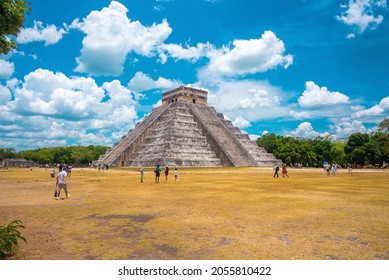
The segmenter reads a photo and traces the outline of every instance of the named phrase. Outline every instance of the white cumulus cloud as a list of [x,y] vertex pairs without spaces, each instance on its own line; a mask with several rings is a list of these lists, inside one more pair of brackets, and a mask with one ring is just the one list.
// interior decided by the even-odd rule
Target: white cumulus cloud
[[335,134],[337,139],[344,139],[348,138],[351,134],[356,133],[367,133],[368,131],[361,121],[357,120],[352,120],[354,121],[342,121],[330,127],[334,130],[335,130]]
[[34,26],[31,28],[23,28],[16,39],[18,43],[23,44],[39,41],[44,41],[46,46],[55,44],[62,39],[63,35],[68,32],[62,28],[58,29],[55,25],[48,25],[44,27],[42,22],[38,21],[34,21]]
[[1,59],[0,60],[0,78],[8,78],[12,76],[14,72],[14,64],[13,62],[9,62],[5,60]]
[[311,123],[309,122],[302,122],[304,123],[299,124],[296,130],[292,131],[291,134],[296,137],[309,138],[314,138],[320,135],[321,134],[315,131],[314,130]]
[[308,81],[305,85],[306,89],[299,98],[298,101],[299,105],[303,107],[327,106],[341,104],[346,104],[350,102],[349,97],[339,92],[333,92],[328,90],[327,87],[320,87],[312,81]]
[[298,112],[294,110],[290,110],[289,113],[293,118],[298,120],[305,119],[310,119],[312,117],[310,113],[311,112],[306,111]]
[[[55,73],[44,69],[38,69],[25,76],[23,81],[11,81],[5,86],[0,86],[0,122],[2,126],[0,133],[1,142],[6,146],[28,148],[45,146],[77,144],[82,145],[97,144],[110,145],[128,132],[129,128],[135,124],[138,119],[136,108],[137,104],[134,94],[117,80],[106,82],[100,87],[93,78],[78,77],[74,76],[69,77],[59,72]],[[11,100],[11,91],[15,98]]]
[[235,126],[241,128],[239,129],[243,129],[251,126],[251,123],[247,120],[241,116],[239,116],[231,123]]
[[248,80],[215,80],[214,83],[205,84],[202,80],[198,85],[199,88],[205,88],[209,91],[208,100],[208,104],[215,107],[217,111],[222,113],[233,121],[240,116],[250,122],[254,122],[260,120],[265,120],[288,116],[289,108],[284,107],[288,105],[283,105],[282,101],[287,94],[280,89],[264,81]]
[[388,116],[389,112],[389,97],[384,97],[380,102],[380,103],[368,109],[363,109],[352,114],[352,117],[356,118],[373,117],[380,116],[384,117]]
[[142,72],[137,72],[134,76],[130,81],[128,85],[130,89],[139,92],[145,91],[153,89],[169,89],[175,88],[183,84],[179,81],[175,80],[171,80],[161,77],[160,77],[156,80],[154,80],[148,75]]
[[149,27],[144,26],[138,21],[131,21],[127,16],[127,7],[116,1],[112,1],[109,6],[104,8],[100,11],[93,11],[85,18],[82,21],[76,20],[70,25],[70,28],[77,28],[86,34],[82,41],[83,45],[81,52],[81,56],[76,59],[78,64],[75,70],[79,72],[88,73],[96,75],[120,75],[123,70],[123,65],[128,54],[132,52],[141,55],[150,57],[157,55],[157,49],[171,33],[172,31],[167,21],[163,20],[161,24],[154,24]]
[[284,54],[286,50],[283,42],[271,31],[265,31],[259,39],[241,40],[234,40],[232,43],[232,48],[225,46],[220,49],[214,49],[209,51],[207,55],[210,60],[209,64],[202,71],[201,75],[205,78],[209,75],[224,76],[240,76],[248,74],[252,74],[261,72],[265,72],[280,66],[287,68],[293,63],[293,56],[289,54]]
[[162,64],[166,63],[167,59],[171,57],[176,60],[187,60],[193,62],[197,61],[202,57],[206,56],[209,51],[213,49],[212,45],[208,43],[198,43],[195,47],[187,45],[188,46],[183,47],[177,44],[164,44],[159,47],[159,57]]
[[[356,27],[359,33],[364,33],[368,29],[373,29],[382,23],[384,17],[381,15],[376,15],[375,9],[379,8],[386,7],[386,0],[350,0],[348,5],[342,5],[342,8],[346,10],[339,16],[336,16],[336,19],[340,21],[349,26]],[[350,38],[354,38],[356,34],[350,34],[346,37]]]

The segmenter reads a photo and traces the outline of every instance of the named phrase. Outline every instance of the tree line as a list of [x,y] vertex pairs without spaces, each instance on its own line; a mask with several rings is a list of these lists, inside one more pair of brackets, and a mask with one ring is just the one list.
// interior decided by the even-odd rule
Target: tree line
[[23,158],[27,160],[31,160],[40,164],[45,164],[64,163],[76,165],[85,165],[90,163],[93,161],[98,159],[100,155],[105,153],[108,147],[104,146],[94,145],[87,146],[79,146],[57,147],[53,147],[41,148],[33,150],[25,150],[17,152],[12,148],[0,148],[0,159],[5,158]]
[[322,167],[323,162],[334,163],[344,166],[348,164],[356,164],[364,166],[381,166],[384,162],[388,162],[389,158],[389,119],[386,119],[379,124],[377,132],[371,134],[363,133],[356,133],[351,135],[346,142],[337,141],[333,141],[329,138],[318,137],[314,139],[304,139],[280,136],[270,133],[258,138],[257,143],[259,147],[264,147],[266,151],[274,154],[276,158],[281,160],[288,165],[298,163],[304,166]]

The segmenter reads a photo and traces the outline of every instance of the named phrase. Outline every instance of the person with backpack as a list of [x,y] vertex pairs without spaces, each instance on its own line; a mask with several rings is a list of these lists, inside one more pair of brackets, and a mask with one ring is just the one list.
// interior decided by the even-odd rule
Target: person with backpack
[[154,171],[156,177],[155,178],[155,183],[159,183],[161,168],[159,164],[158,164],[155,170]]
[[165,183],[167,183],[168,182],[169,168],[167,165],[165,168]]
[[277,177],[278,179],[279,175],[278,174],[279,168],[278,164],[275,164],[273,168],[275,172],[273,176],[274,178]]

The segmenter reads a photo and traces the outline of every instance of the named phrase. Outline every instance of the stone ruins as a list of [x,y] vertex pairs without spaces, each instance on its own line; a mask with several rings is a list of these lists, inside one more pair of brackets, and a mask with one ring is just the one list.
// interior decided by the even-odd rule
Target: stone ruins
[[212,107],[207,105],[208,95],[207,91],[182,86],[162,94],[162,106],[156,108],[131,130],[126,135],[95,162],[95,164],[114,166],[139,166],[150,167],[158,164],[172,166],[261,166],[269,166],[282,162],[275,158],[273,154],[267,152],[250,139],[248,135],[243,133],[221,114]]

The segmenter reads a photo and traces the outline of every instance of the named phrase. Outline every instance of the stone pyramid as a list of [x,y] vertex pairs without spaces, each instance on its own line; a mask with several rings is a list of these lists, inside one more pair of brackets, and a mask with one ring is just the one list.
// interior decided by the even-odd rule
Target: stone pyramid
[[250,140],[247,134],[242,133],[239,128],[234,127],[231,121],[225,119],[223,114],[217,113],[213,107],[207,105],[208,92],[201,90],[182,86],[167,92],[163,93],[162,106],[156,108],[131,130],[126,135],[95,162],[95,164],[103,164],[113,166],[156,166],[156,164],[174,166],[269,166],[281,162],[272,155],[256,145],[255,141]]

